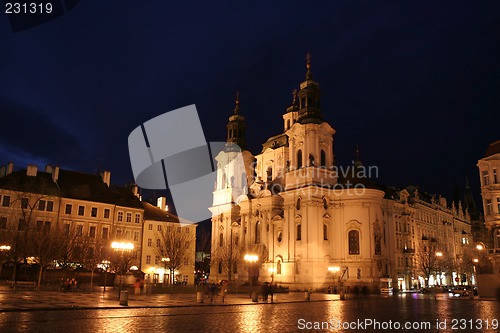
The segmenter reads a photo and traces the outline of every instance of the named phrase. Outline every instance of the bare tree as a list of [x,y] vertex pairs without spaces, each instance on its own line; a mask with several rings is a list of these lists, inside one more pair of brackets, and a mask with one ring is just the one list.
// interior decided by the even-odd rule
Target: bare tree
[[212,256],[211,260],[219,266],[217,268],[220,273],[227,275],[229,281],[233,281],[233,274],[237,272],[238,262],[241,262],[242,258],[242,251],[240,250],[240,246],[233,241],[230,241],[224,244],[215,244],[212,252]]
[[[435,272],[437,266],[436,264],[437,260],[436,253],[436,242],[431,241],[424,245],[420,245],[420,250],[416,254],[417,264],[417,268],[420,274],[424,277],[425,283],[425,287],[428,287],[429,279],[433,272]],[[427,243],[426,241],[423,242]]]
[[80,256],[80,260],[83,267],[91,271],[90,287],[94,286],[93,285],[94,273],[98,265],[102,263],[102,261],[107,259],[107,249],[108,245],[106,241],[102,239],[96,239],[91,237],[87,236],[81,238],[79,244],[81,248]]
[[170,274],[170,282],[173,283],[174,271],[179,269],[187,263],[192,263],[194,259],[192,255],[192,247],[196,245],[194,244],[195,238],[194,233],[190,232],[187,228],[183,228],[178,224],[168,224],[161,229],[161,231],[157,232],[157,236],[160,240],[159,244],[156,244],[155,251],[162,261],[166,272],[168,270]]

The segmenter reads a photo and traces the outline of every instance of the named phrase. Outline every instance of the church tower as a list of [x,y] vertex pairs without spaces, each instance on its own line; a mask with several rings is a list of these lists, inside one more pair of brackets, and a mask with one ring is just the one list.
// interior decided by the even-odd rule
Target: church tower
[[336,132],[328,123],[323,121],[320,105],[321,97],[319,85],[313,78],[311,67],[311,58],[309,53],[306,58],[306,71],[305,80],[300,85],[300,89],[297,94],[297,100],[291,108],[290,112],[290,119],[293,119],[293,112],[297,115],[296,121],[286,132],[289,138],[289,158],[290,164],[285,183],[285,189],[291,189],[310,185],[333,186],[336,182],[336,178],[326,171],[334,167],[333,142],[333,136]]

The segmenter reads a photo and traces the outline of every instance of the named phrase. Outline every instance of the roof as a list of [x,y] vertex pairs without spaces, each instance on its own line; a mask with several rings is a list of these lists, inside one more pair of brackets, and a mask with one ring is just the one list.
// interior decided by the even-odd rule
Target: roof
[[281,133],[270,138],[262,145],[263,147],[262,152],[269,148],[276,149],[283,146],[288,146],[288,137],[285,133]]
[[120,187],[111,185],[110,189],[111,195],[113,200],[116,205],[121,206],[142,209],[143,207],[139,198],[133,194],[131,189],[127,187]]
[[179,223],[179,219],[176,215],[172,214],[167,211],[161,209],[147,202],[141,202],[144,209],[144,219],[147,220],[159,221],[168,222]]
[[484,158],[497,154],[500,154],[500,140],[498,140],[490,144],[484,156]]
[[99,175],[81,173],[81,172],[60,169],[57,182],[62,192],[62,196],[68,198],[113,204],[115,203],[111,194],[110,190]]
[[61,192],[57,185],[53,182],[51,174],[44,172],[38,172],[36,177],[26,175],[26,169],[22,170],[16,171],[10,174],[0,178],[0,188],[3,189],[19,192],[43,194],[44,195],[60,196]]

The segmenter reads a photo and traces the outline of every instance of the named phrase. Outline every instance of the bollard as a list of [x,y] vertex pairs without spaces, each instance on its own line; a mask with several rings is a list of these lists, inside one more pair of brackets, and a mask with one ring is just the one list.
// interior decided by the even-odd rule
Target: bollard
[[198,291],[196,294],[196,302],[199,303],[204,303],[204,292],[202,292]]
[[252,292],[251,296],[252,298],[252,302],[258,302],[258,293],[256,292]]
[[305,291],[305,295],[304,293],[305,299],[306,301],[310,301],[310,291]]
[[120,291],[119,304],[123,306],[128,306],[128,291]]

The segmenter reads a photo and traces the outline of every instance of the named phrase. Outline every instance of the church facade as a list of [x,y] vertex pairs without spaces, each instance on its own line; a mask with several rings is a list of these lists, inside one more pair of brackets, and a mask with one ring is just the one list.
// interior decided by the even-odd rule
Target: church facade
[[[238,283],[265,281],[287,286],[293,289],[324,288],[331,285],[364,286],[376,290],[389,279],[395,288],[409,289],[435,281],[419,275],[418,250],[435,251],[439,246],[457,261],[457,254],[465,249],[456,242],[458,233],[470,236],[470,224],[467,214],[460,216],[458,207],[449,208],[444,200],[424,201],[417,190],[391,190],[371,183],[367,178],[373,170],[362,165],[359,159],[352,165],[342,171],[335,163],[334,147],[335,129],[322,118],[320,89],[311,72],[311,64],[308,58],[305,79],[283,115],[283,132],[266,140],[260,154],[254,155],[245,147],[245,119],[240,110],[238,97],[234,113],[229,118],[226,149],[217,156],[218,171],[212,208],[212,227],[211,280],[229,280]],[[444,221],[449,222],[450,232],[445,240],[443,234]],[[235,166],[227,162],[237,158],[238,153],[243,162]],[[431,238],[437,245],[432,247],[426,244]],[[463,221],[460,231],[452,226]],[[440,217],[433,217],[439,205]]]

